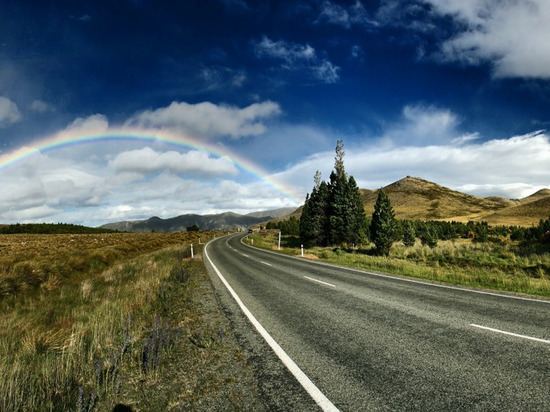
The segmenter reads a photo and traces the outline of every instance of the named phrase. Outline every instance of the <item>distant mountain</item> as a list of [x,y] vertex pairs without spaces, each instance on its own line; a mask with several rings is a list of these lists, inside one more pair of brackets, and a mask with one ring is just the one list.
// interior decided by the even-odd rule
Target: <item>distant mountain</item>
[[[525,198],[513,200],[495,196],[483,198],[465,194],[417,177],[408,176],[383,188],[391,201],[397,218],[414,220],[479,221],[485,221],[492,225],[507,225],[530,226],[550,217],[550,189],[543,189]],[[210,215],[189,214],[167,219],[152,217],[146,220],[117,222],[104,225],[100,228],[132,232],[160,232],[183,231],[189,226],[196,225],[202,230],[234,230],[240,227],[247,227],[272,220],[281,220],[288,216],[300,217],[301,207],[297,209],[287,208],[258,212],[242,215],[230,212]],[[368,217],[372,214],[379,190],[360,189]]]
[[295,210],[293,207],[288,209],[278,209],[270,211],[257,212],[245,215],[229,212],[218,214],[201,215],[195,214],[186,214],[171,218],[163,219],[155,216],[145,220],[125,221],[106,224],[101,226],[101,228],[129,232],[168,232],[185,231],[187,227],[197,225],[200,230],[235,230],[240,227],[247,227],[271,220],[277,217],[283,216],[285,213],[289,214]]
[[297,208],[279,208],[281,209],[276,209],[272,210],[256,212],[250,213],[245,216],[248,216],[262,218],[268,217],[272,218],[276,218],[283,217],[289,215],[294,212]]

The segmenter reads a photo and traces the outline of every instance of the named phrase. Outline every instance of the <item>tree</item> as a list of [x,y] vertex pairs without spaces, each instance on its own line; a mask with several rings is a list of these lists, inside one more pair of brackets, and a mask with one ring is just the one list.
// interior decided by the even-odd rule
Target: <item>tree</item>
[[368,224],[365,212],[363,199],[361,193],[353,176],[350,176],[348,183],[348,194],[351,204],[350,222],[349,226],[350,230],[347,241],[354,244],[360,243],[368,238]]
[[428,246],[433,249],[437,246],[438,242],[437,230],[434,224],[430,222],[427,222],[426,225],[425,229],[421,236],[420,235],[421,242],[423,246]]
[[328,234],[329,230],[327,210],[329,193],[327,184],[324,182],[320,182],[318,188],[314,187],[311,196],[307,195],[300,219],[299,224],[299,234],[303,242],[309,245],[316,245],[323,246],[328,244]]
[[384,191],[380,189],[374,208],[370,229],[371,238],[375,245],[378,254],[388,256],[392,245],[394,243],[397,231],[397,226],[393,209],[390,200]]
[[307,195],[300,220],[299,228],[301,238],[304,243],[314,245],[340,244],[344,243],[353,244],[358,243],[366,238],[368,227],[362,198],[356,182],[353,176],[348,177],[345,171],[343,158],[345,153],[343,149],[343,140],[337,142],[334,170],[331,174],[329,184],[321,180],[321,175],[318,170],[314,177],[314,186],[311,195]]
[[416,240],[416,236],[415,231],[410,221],[406,221],[404,224],[403,229],[404,230],[403,235],[403,244],[408,247],[411,247],[415,245]]

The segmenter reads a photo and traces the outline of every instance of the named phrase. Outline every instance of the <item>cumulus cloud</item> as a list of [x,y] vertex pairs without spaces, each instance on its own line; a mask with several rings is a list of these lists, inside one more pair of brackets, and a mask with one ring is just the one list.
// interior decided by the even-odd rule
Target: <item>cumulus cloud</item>
[[[0,200],[0,220],[22,222],[35,219],[44,219],[48,221],[61,221],[56,217],[65,210],[73,208],[87,208],[99,205],[109,195],[109,188],[106,184],[104,177],[98,174],[98,168],[85,169],[70,159],[54,159],[38,153],[18,167],[13,167],[4,170],[0,177],[0,186],[6,189],[4,194]],[[47,219],[51,215],[51,220]]]
[[339,79],[338,71],[341,69],[325,58],[319,57],[315,49],[308,44],[304,45],[281,40],[277,41],[273,41],[266,36],[264,36],[261,41],[255,43],[254,48],[256,56],[260,58],[271,58],[282,62],[281,68],[290,71],[300,71],[309,73],[309,75],[318,81],[329,84],[336,83]]
[[276,102],[266,101],[261,103],[255,103],[244,108],[226,105],[218,105],[208,102],[193,104],[182,102],[173,102],[167,107],[144,111],[134,116],[126,122],[126,126],[134,126],[154,128],[164,128],[184,132],[207,139],[211,139],[228,136],[236,139],[245,136],[255,136],[266,132],[266,127],[262,121],[278,116],[282,111]]
[[435,14],[450,17],[460,24],[461,30],[442,44],[441,53],[442,59],[476,65],[486,62],[493,64],[495,77],[515,77],[550,78],[550,23],[550,3],[546,0],[473,0],[465,1],[443,0],[422,0],[432,6]]
[[118,172],[133,172],[141,174],[149,173],[159,171],[169,171],[175,173],[191,173],[204,176],[225,175],[236,175],[238,172],[233,162],[226,158],[211,158],[208,154],[198,151],[192,151],[185,153],[181,153],[174,151],[162,152],[158,152],[149,147],[146,147],[141,149],[123,152],[117,155],[111,163],[111,166]]
[[[346,147],[345,165],[348,173],[354,176],[361,188],[377,189],[409,175],[417,176],[456,190],[460,190],[478,196],[488,196],[495,195],[510,198],[522,198],[531,194],[544,187],[550,188],[550,180],[547,172],[550,161],[550,140],[547,134],[539,131],[523,135],[480,142],[475,139],[466,139],[458,146],[451,141],[421,146],[382,144],[378,142],[359,147]],[[326,180],[332,169],[334,156],[334,152],[321,152],[304,159],[274,176],[279,181],[293,185],[303,194],[310,191],[313,185],[313,176],[316,170],[320,170]],[[381,142],[387,138],[381,137]]]
[[95,114],[87,117],[78,117],[73,121],[66,127],[65,131],[77,132],[95,132],[99,133],[107,131],[109,127],[109,123],[105,115],[99,114]]
[[22,120],[22,116],[16,104],[12,101],[6,97],[0,96],[0,128],[4,128],[9,126]]
[[403,145],[419,145],[436,144],[446,142],[454,141],[458,143],[472,139],[473,135],[469,134],[462,137],[457,129],[461,122],[459,116],[446,108],[442,108],[432,105],[412,104],[406,106],[402,109],[401,118],[397,121],[388,127],[384,134],[384,138],[396,144]]

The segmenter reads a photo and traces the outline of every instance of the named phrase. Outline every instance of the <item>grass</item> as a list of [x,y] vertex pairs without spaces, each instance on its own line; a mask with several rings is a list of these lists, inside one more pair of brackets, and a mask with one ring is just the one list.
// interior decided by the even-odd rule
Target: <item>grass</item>
[[[439,241],[435,248],[423,247],[418,240],[414,247],[406,247],[400,243],[394,244],[389,257],[375,256],[373,244],[359,249],[346,249],[330,247],[323,248],[317,247],[305,250],[305,257],[344,266],[384,272],[392,274],[457,285],[523,294],[550,297],[550,249],[542,246],[523,246],[513,242],[489,243],[476,243],[469,240]],[[277,232],[266,231],[252,235],[247,242],[253,241],[254,246],[277,251]],[[280,253],[299,256],[300,252],[299,240],[291,236],[283,236]]]
[[[219,308],[200,257],[201,247],[196,236],[203,236],[203,244],[207,234],[153,234],[65,235],[11,235],[0,237],[2,290],[0,320],[0,411],[66,410],[89,411],[111,411],[116,404],[130,405],[133,410],[206,409],[253,409],[257,401],[252,377],[244,362],[242,354]],[[195,259],[189,257],[189,244],[194,243]]]

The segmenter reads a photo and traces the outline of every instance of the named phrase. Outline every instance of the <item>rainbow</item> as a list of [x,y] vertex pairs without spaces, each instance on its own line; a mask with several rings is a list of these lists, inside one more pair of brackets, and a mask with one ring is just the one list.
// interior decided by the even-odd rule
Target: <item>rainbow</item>
[[286,187],[270,178],[266,172],[251,162],[231,152],[227,148],[221,149],[174,131],[166,130],[154,130],[125,128],[110,128],[106,131],[74,130],[64,131],[42,139],[8,153],[0,154],[0,173],[4,170],[40,154],[51,152],[78,145],[117,141],[151,143],[162,143],[179,148],[183,148],[187,150],[196,150],[204,152],[219,158],[226,158],[232,161],[237,167],[271,187],[296,204],[300,204],[292,188]]

